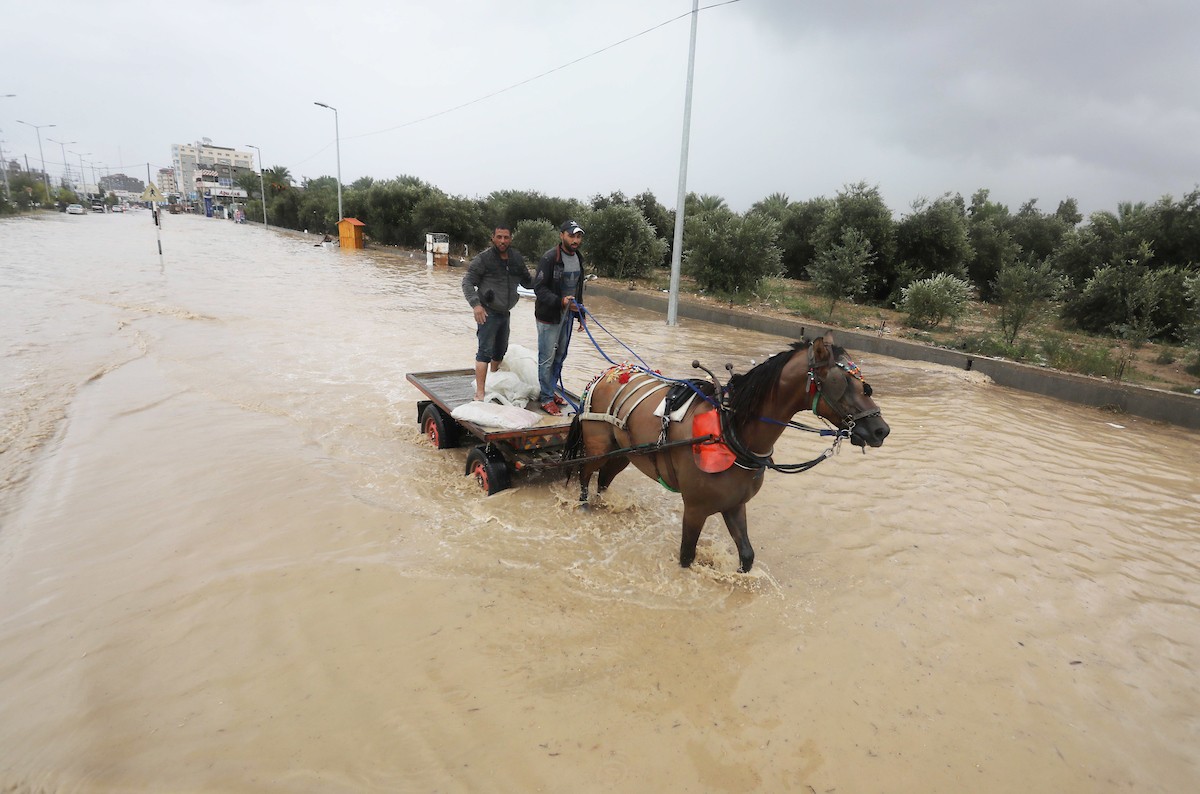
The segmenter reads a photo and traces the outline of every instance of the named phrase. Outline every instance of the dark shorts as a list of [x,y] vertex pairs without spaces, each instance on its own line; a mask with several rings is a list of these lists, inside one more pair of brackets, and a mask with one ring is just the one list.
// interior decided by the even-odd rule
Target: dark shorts
[[510,316],[489,310],[486,321],[477,327],[477,335],[478,345],[475,361],[480,362],[502,361],[506,354],[509,342]]

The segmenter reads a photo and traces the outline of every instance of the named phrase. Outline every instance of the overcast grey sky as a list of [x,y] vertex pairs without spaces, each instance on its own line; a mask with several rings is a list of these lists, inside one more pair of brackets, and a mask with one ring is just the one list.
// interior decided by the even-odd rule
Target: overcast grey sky
[[[50,175],[62,173],[61,146],[136,177],[170,162],[170,145],[209,138],[219,146],[259,145],[268,166],[285,165],[296,178],[335,174],[334,117],[314,100],[339,108],[342,181],[413,174],[455,195],[483,196],[496,189],[530,189],[583,200],[597,193],[652,191],[669,208],[676,200],[691,0],[440,0],[384,2],[88,0],[5,3],[1,15],[0,96],[0,134],[5,154],[39,163],[36,131],[15,121],[57,125],[41,132]],[[760,0],[702,0],[698,34],[688,188],[722,196],[737,211],[776,191],[796,200],[832,195],[858,180],[879,186],[891,210],[903,215],[915,199],[986,189],[1013,210],[1030,197],[1046,212],[1070,195],[1084,213],[1191,191],[1200,181],[1200,8],[1195,0],[1009,0],[1005,3]],[[501,93],[425,121],[420,119],[517,85]]]

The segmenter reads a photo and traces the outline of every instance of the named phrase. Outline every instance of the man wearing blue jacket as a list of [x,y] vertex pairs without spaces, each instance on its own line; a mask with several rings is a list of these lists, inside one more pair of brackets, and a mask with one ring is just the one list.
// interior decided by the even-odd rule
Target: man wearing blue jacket
[[530,288],[531,276],[520,252],[510,248],[512,237],[511,230],[506,224],[496,224],[491,246],[472,259],[462,280],[462,289],[465,298],[472,307],[477,328],[477,351],[475,359],[475,400],[484,400],[487,370],[496,371],[507,353],[510,331],[510,312],[519,300],[518,286]]

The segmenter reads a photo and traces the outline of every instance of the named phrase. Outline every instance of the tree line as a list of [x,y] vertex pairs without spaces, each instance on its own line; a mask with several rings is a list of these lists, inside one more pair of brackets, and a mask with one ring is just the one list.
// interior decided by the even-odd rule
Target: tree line
[[[930,327],[952,318],[971,297],[996,305],[1004,338],[1011,345],[1035,311],[1051,307],[1069,327],[1137,342],[1148,340],[1200,343],[1200,187],[1177,200],[1167,195],[1154,203],[1128,203],[1084,217],[1071,197],[1044,212],[1033,198],[1012,211],[981,188],[968,200],[957,194],[918,200],[898,218],[882,199],[879,188],[862,182],[846,186],[834,196],[793,201],[780,192],[764,197],[743,214],[732,211],[720,196],[690,194],[686,200],[683,270],[701,290],[717,296],[754,295],[767,279],[782,277],[809,281],[835,305],[839,299],[902,309],[913,325]],[[675,215],[647,191],[629,198],[620,192],[583,201],[518,190],[496,191],[481,199],[452,196],[414,176],[382,180],[365,177],[344,188],[344,213],[365,222],[369,239],[382,244],[423,248],[426,232],[448,233],[452,252],[487,246],[494,223],[506,223],[514,229],[514,247],[533,258],[556,243],[558,223],[570,216],[586,228],[589,263],[598,275],[622,280],[650,276],[655,269],[669,267]],[[270,224],[335,234],[337,218],[336,179],[322,176],[295,187],[286,167],[264,171]],[[242,186],[253,196],[259,195],[258,177],[247,173]],[[251,219],[262,214],[257,198],[246,211]]]

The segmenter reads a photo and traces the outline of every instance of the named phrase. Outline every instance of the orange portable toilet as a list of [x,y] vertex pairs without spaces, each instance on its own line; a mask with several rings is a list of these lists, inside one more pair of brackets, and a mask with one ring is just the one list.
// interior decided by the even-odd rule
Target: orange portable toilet
[[339,242],[342,249],[360,249],[364,248],[364,234],[365,224],[356,218],[344,218],[338,222],[339,236]]

